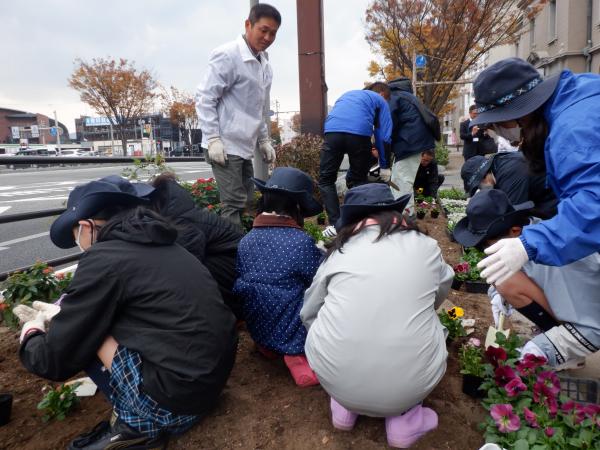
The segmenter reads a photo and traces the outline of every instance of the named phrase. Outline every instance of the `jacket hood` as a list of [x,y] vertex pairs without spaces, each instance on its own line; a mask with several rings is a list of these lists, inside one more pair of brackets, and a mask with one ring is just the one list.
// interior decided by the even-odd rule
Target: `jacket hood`
[[140,207],[126,212],[115,217],[110,220],[102,227],[98,241],[113,240],[119,240],[136,243],[150,245],[172,245],[176,240],[177,236],[177,232],[176,228],[160,215],[148,209]]
[[401,77],[396,79],[389,82],[388,85],[392,91],[403,91],[411,93],[413,93],[412,87],[412,83],[410,79],[405,77]]
[[600,84],[598,75],[589,73],[585,73],[574,75],[570,70],[564,70],[561,74],[560,79],[552,97],[548,100],[545,112],[546,119],[550,125],[561,112],[573,105],[587,98],[600,95]]

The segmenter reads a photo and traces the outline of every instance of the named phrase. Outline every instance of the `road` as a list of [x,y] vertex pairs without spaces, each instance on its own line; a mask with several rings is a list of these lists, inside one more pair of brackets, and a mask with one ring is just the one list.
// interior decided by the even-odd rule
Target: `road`
[[[64,207],[70,191],[77,185],[112,174],[120,174],[127,165],[113,165],[109,166],[58,168],[49,168],[34,170],[0,170],[0,214],[12,214]],[[33,264],[36,259],[45,260],[57,258],[78,252],[78,248],[62,250],[54,246],[49,239],[48,232],[54,217],[36,219],[4,224],[0,224],[0,273]],[[168,164],[183,181],[193,181],[199,178],[209,178],[212,174],[210,166],[203,162],[189,162]]]

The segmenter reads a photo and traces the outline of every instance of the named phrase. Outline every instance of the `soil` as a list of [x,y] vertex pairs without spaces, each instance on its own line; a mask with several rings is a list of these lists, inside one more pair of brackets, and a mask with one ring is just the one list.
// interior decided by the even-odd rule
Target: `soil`
[[[335,431],[330,422],[329,401],[325,392],[319,387],[300,389],[295,386],[283,362],[267,360],[255,351],[252,342],[246,330],[240,330],[240,343],[236,365],[217,409],[187,434],[171,440],[169,449],[311,449],[315,448],[344,449],[388,449],[383,419],[361,417],[352,432]],[[43,423],[36,406],[42,397],[42,387],[48,383],[28,373],[18,360],[18,335],[0,326],[0,392],[10,392],[15,396],[10,424],[0,427],[0,449],[64,449],[75,436],[93,427],[96,423],[109,417],[110,405],[99,392],[93,397],[83,398],[79,407],[62,422]],[[460,342],[452,342],[449,346],[448,370],[442,381],[424,403],[439,414],[439,427],[414,444],[413,449],[476,449],[485,443],[476,425],[486,416],[479,402],[461,393],[461,378],[456,358]],[[492,319],[485,295],[467,293],[462,291],[451,290],[446,306],[458,305],[465,309],[465,317],[476,319],[474,336],[483,339]],[[441,217],[434,219],[428,218],[418,221],[421,228],[440,243],[446,261],[450,264],[457,263],[461,253],[460,245],[449,241],[445,228],[446,220]]]

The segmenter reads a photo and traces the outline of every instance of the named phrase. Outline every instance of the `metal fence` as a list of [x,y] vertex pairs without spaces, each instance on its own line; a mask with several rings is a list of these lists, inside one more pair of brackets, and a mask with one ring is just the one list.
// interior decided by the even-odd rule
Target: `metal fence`
[[[0,166],[4,165],[17,171],[21,167],[53,166],[69,164],[101,164],[99,165],[111,164],[136,163],[141,158],[127,157],[52,157],[36,156],[32,157],[12,156],[0,156]],[[46,217],[56,216],[65,211],[65,207],[45,210],[5,215],[0,216],[0,224],[10,223]],[[44,261],[51,266],[57,266],[78,260],[82,253],[77,253],[52,260]],[[176,162],[180,163],[205,161],[204,157],[168,157],[163,159],[167,163],[172,163]],[[4,280],[13,273],[23,271],[29,269],[32,265],[23,267],[0,273],[0,281]]]

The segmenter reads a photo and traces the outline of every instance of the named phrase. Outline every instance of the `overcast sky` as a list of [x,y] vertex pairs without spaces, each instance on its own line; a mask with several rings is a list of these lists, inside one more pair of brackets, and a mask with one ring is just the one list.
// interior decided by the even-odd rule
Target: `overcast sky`
[[[2,27],[0,77],[0,106],[51,115],[55,109],[60,120],[74,133],[74,119],[82,114],[97,116],[88,106],[80,102],[78,94],[67,85],[76,58],[87,60],[96,57],[121,57],[134,60],[137,66],[150,69],[163,86],[172,86],[193,93],[206,67],[210,51],[218,45],[230,41],[243,32],[243,24],[249,9],[249,0],[104,0],[100,1],[64,0],[0,0],[0,15]],[[367,66],[372,57],[365,35],[364,19],[369,0],[323,0],[324,10],[326,81],[329,87],[328,103],[332,104],[345,91],[362,87],[368,79]],[[296,0],[269,0],[282,13],[282,24],[275,43],[268,49],[274,72],[271,101],[279,100],[281,111],[299,110],[296,10]]]

